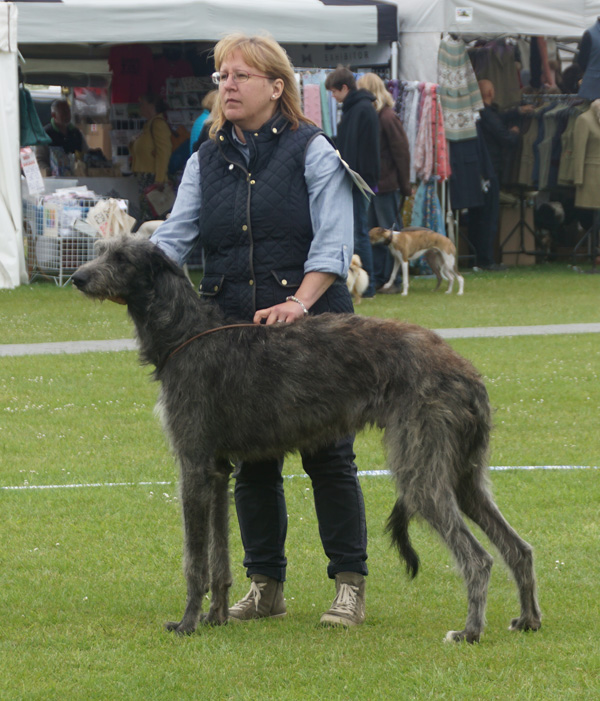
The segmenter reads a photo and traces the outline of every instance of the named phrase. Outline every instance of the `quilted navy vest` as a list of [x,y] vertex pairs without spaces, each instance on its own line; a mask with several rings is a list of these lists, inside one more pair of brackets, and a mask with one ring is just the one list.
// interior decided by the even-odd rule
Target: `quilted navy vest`
[[313,237],[308,194],[304,176],[304,157],[309,142],[321,130],[308,124],[301,124],[297,130],[291,130],[286,119],[278,113],[257,132],[244,132],[250,155],[248,164],[234,143],[229,124],[219,132],[215,141],[205,142],[199,152],[202,211],[200,227],[200,240],[205,254],[205,274],[200,289],[201,295],[214,298],[228,316],[250,320],[256,310],[283,302],[286,296],[294,294],[304,277],[304,266]]

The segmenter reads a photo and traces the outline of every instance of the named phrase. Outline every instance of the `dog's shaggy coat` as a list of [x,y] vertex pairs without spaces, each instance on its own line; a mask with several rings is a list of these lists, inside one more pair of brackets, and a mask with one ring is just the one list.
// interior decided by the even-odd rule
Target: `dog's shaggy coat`
[[316,448],[371,424],[384,428],[389,466],[399,492],[387,526],[413,577],[420,563],[408,537],[408,523],[417,514],[432,526],[453,553],[467,586],[468,612],[464,628],[447,633],[447,639],[477,641],[483,629],[487,590],[492,559],[465,525],[461,511],[480,526],[500,552],[515,577],[520,596],[521,614],[511,622],[511,629],[538,629],[542,620],[537,602],[532,550],[506,522],[492,499],[487,483],[486,464],[491,423],[488,395],[478,372],[436,334],[419,326],[346,314],[325,314],[273,326],[245,325],[210,331],[226,323],[216,305],[200,300],[181,271],[150,242],[132,238],[108,241],[98,258],[85,264],[73,276],[74,285],[91,298],[124,301],[136,327],[143,362],[154,364],[161,386],[160,403],[164,424],[180,463],[185,540],[186,607],[181,621],[166,624],[168,629],[183,633],[193,633],[200,618],[203,598],[210,588],[213,596],[204,623],[226,623],[231,579],[228,549],[228,483],[231,459],[275,457],[294,450]]

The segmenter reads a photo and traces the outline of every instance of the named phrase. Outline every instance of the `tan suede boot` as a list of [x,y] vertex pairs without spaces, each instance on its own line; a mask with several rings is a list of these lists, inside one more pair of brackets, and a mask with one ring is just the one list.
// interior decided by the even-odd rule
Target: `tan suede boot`
[[264,575],[256,574],[251,576],[251,586],[248,594],[229,609],[229,621],[238,622],[270,617],[277,618],[285,616],[287,612],[283,595],[283,583]]
[[321,616],[320,623],[326,626],[355,626],[363,623],[365,619],[365,579],[363,575],[353,572],[342,572],[335,576],[337,594],[330,609]]

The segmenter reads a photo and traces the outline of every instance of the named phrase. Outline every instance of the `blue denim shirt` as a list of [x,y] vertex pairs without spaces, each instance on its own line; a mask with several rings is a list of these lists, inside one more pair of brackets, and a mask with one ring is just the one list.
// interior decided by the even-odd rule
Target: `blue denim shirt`
[[[306,153],[304,174],[308,191],[313,234],[313,241],[304,268],[304,273],[313,272],[332,273],[345,279],[353,251],[353,225],[352,182],[335,151],[325,137],[317,136],[310,144]],[[201,215],[201,186],[198,153],[194,153],[188,160],[171,215],[155,232],[151,238],[168,256],[181,265],[185,263],[196,242],[199,231],[199,219]],[[240,152],[244,153],[247,147],[239,141]]]

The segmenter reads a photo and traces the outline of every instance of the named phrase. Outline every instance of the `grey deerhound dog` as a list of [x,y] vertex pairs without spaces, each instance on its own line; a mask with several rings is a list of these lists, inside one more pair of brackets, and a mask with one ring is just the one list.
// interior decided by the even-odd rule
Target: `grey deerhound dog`
[[[310,450],[371,425],[384,428],[389,467],[396,482],[398,496],[387,524],[392,539],[413,577],[420,562],[407,534],[410,519],[418,514],[430,524],[452,552],[467,585],[468,613],[464,629],[447,633],[446,640],[478,641],[483,630],[488,583],[493,560],[467,527],[460,511],[481,527],[499,551],[514,576],[520,595],[521,613],[509,626],[515,630],[537,629],[541,626],[531,548],[507,523],[494,502],[488,486],[486,462],[491,424],[490,407],[486,388],[476,369],[434,333],[415,325],[346,314],[324,314],[281,325],[230,324],[214,304],[200,299],[182,272],[151,242],[131,238],[106,240],[98,257],[82,266],[73,277],[74,285],[89,297],[126,303],[137,331],[142,361],[155,366],[155,378],[161,382],[159,405],[164,426],[180,464],[185,543],[186,607],[181,621],[166,623],[168,630],[192,634],[198,623],[223,624],[228,619],[228,590],[232,582],[228,549],[228,483],[232,460],[276,457],[298,449]],[[212,595],[208,613],[201,615],[202,599],[210,588]]]

